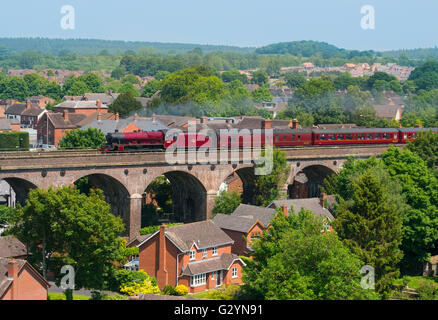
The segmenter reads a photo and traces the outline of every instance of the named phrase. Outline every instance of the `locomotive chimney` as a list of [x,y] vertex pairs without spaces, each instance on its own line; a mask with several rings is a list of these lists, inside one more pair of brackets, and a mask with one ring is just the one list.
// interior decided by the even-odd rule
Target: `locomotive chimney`
[[292,122],[292,129],[298,129],[299,123],[297,119],[294,119]]

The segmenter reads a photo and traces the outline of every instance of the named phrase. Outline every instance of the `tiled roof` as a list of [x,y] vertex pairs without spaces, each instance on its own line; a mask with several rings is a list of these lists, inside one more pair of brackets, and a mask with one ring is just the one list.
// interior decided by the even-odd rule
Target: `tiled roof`
[[19,123],[18,119],[14,119],[0,118],[0,130],[5,131],[11,130],[11,124],[19,124]]
[[182,276],[189,276],[198,274],[207,273],[220,270],[229,270],[229,269],[234,261],[237,260],[241,261],[243,265],[245,265],[243,261],[237,255],[230,253],[222,253],[220,257],[203,260],[188,263],[182,272]]
[[21,115],[26,116],[38,116],[46,110],[39,107],[35,106],[30,107],[32,108],[26,109],[24,110]]
[[166,236],[171,240],[183,251],[189,251],[195,243],[198,249],[208,248],[221,245],[234,243],[234,241],[211,220],[207,220],[205,221],[197,222],[166,228]]
[[55,128],[60,129],[72,129],[77,128],[77,123],[80,123],[79,122],[87,117],[85,114],[81,114],[69,113],[69,120],[67,121],[66,122],[62,113],[47,113],[48,116]]
[[12,236],[3,236],[5,237],[0,237],[0,257],[3,258],[18,257],[23,256],[27,254],[26,248],[24,244],[16,238]]
[[250,229],[257,221],[253,216],[237,216],[222,214],[218,214],[213,218],[213,222],[222,229],[232,230],[244,233],[247,233]]
[[[0,298],[4,295],[7,290],[12,282],[12,280],[8,279],[8,264],[10,260],[9,258],[4,258],[0,257]],[[16,259],[18,271],[19,273],[20,271],[26,263],[26,260]]]
[[262,223],[264,227],[267,227],[270,223],[270,222],[275,216],[277,214],[275,209],[261,207],[252,205],[240,204],[238,208],[232,213],[233,216],[244,217],[252,218],[255,224],[256,220],[257,220]]
[[323,217],[327,217],[330,221],[334,219],[330,211],[326,209],[321,206],[319,198],[309,198],[307,199],[300,199],[278,200],[274,201],[267,207],[270,207],[273,203],[277,209],[279,206],[280,208],[286,205],[288,210],[292,205],[296,214],[303,208],[311,211],[317,216]]
[[118,93],[85,93],[82,98],[83,100],[84,98],[87,99],[89,101],[94,101],[99,100],[103,103],[101,104],[106,104],[108,105],[113,103],[117,98],[120,94]]
[[[55,108],[60,108],[79,109],[97,109],[97,102],[88,100],[89,101],[65,101],[55,106]],[[103,109],[108,109],[108,107],[106,104],[102,103],[100,108]]]
[[26,110],[26,104],[22,103],[17,103],[12,105],[6,109],[5,114],[17,115],[21,115],[24,110]]
[[115,132],[115,130],[121,131],[122,130],[132,123],[136,125],[140,130],[147,131],[156,131],[163,130],[167,131],[169,129],[159,121],[146,120],[138,119],[140,120],[126,119],[121,119],[119,120],[95,120],[83,126],[82,125],[82,129],[86,129],[90,127],[100,129],[104,134],[111,133]]

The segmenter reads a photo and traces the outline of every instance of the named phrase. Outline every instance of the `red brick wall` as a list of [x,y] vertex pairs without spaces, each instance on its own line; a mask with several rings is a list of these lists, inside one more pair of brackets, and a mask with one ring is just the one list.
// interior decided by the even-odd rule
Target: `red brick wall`
[[231,248],[231,252],[238,255],[247,255],[247,244],[245,240],[246,236],[246,234],[242,232],[225,229],[221,229],[233,240],[234,240],[234,243]]
[[[47,289],[42,282],[35,277],[32,270],[30,271],[29,267],[25,266],[19,274],[18,281],[18,289],[17,296],[16,300],[47,300]],[[9,289],[2,299],[3,300],[11,300],[11,290]]]

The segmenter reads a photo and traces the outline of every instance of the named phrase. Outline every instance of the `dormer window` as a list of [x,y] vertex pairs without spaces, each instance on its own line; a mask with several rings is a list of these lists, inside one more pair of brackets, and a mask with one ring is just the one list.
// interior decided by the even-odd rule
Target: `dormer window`
[[217,247],[213,247],[212,250],[212,256],[217,256],[218,255],[218,251]]
[[191,250],[190,253],[190,260],[195,260],[196,258],[196,250]]

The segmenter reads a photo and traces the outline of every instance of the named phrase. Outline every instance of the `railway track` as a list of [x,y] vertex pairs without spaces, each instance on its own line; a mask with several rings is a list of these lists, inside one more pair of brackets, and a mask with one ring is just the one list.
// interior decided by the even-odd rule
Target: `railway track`
[[[37,151],[9,152],[0,152],[0,159],[46,158],[76,157],[97,156],[127,155],[140,154],[161,155],[167,151],[165,150],[150,149],[144,150],[118,151],[105,153],[95,149],[92,150],[86,149],[80,150],[69,150]],[[285,147],[277,147],[285,152],[289,151],[298,150],[336,149],[344,149],[348,150],[353,147],[356,149],[361,149],[381,147],[388,147],[391,145],[398,147],[404,146],[404,144],[371,144],[367,145],[348,145],[326,146],[328,145],[320,146],[307,146]],[[218,152],[222,149],[210,149],[210,152]],[[245,148],[243,150],[251,150],[254,148]],[[188,152],[196,152],[193,150],[188,150]]]

